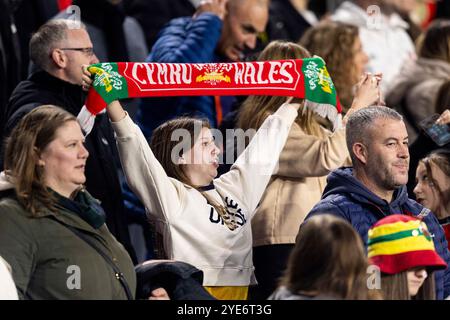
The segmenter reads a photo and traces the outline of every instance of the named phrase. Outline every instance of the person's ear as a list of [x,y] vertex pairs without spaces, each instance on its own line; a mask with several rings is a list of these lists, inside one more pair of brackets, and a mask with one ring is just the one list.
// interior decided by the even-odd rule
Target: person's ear
[[67,66],[68,60],[67,56],[63,50],[59,49],[54,49],[51,54],[51,57],[53,61],[58,68],[64,68]]
[[361,163],[366,164],[367,164],[368,160],[368,151],[365,145],[361,143],[357,142],[358,143],[354,143],[352,147],[352,150],[355,156]]
[[35,156],[37,159],[37,164],[39,167],[43,167],[45,166],[45,162],[42,158],[41,153],[37,147],[34,147]]
[[38,152],[37,157],[37,165],[40,167],[45,167],[45,162],[42,158],[40,154]]

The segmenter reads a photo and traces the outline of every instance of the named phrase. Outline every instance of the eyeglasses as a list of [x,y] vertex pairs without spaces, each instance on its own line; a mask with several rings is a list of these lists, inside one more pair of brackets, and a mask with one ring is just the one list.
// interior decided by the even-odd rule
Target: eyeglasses
[[76,51],[80,51],[87,55],[87,56],[91,56],[95,53],[94,52],[92,47],[88,47],[84,48],[60,48],[60,50],[67,50]]

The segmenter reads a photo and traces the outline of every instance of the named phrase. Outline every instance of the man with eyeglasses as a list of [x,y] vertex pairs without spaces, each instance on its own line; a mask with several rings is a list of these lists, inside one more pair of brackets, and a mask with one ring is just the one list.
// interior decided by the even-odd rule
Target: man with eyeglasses
[[[7,118],[2,140],[8,135],[21,118],[38,106],[48,104],[58,106],[77,116],[85,102],[86,94],[82,88],[82,65],[87,65],[99,62],[94,52],[92,43],[84,25],[78,25],[72,21],[59,19],[47,22],[32,36],[29,47],[31,60],[36,67],[26,80],[20,82],[11,95],[7,109]],[[106,224],[111,232],[125,247],[136,263],[135,253],[132,247],[124,209],[123,198],[115,161],[118,157],[114,136],[106,115],[98,115],[93,130],[86,138],[85,146],[90,154],[85,169],[87,190],[100,202],[106,214]],[[0,172],[3,168],[3,163],[0,159]]]

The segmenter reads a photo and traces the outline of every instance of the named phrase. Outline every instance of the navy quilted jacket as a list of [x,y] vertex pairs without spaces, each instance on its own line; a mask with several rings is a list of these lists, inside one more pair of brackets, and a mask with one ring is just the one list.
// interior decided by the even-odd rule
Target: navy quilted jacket
[[[171,63],[199,63],[218,62],[219,58],[215,55],[215,49],[220,38],[222,29],[222,21],[216,15],[208,13],[203,13],[195,19],[188,17],[177,18],[172,20],[161,30],[149,56],[148,55],[147,62]],[[178,116],[193,116],[207,118],[213,127],[217,127],[214,100],[213,96],[199,96],[197,97],[178,97],[146,98],[141,100],[136,120],[146,137],[150,137],[153,130],[165,121],[172,119]]]
[[[387,215],[396,214],[404,214],[421,217],[429,229],[430,233],[435,236],[433,237],[437,253],[450,265],[450,257],[444,232],[435,216],[428,210],[413,200],[408,198],[406,187],[404,186],[395,191],[393,201],[389,203],[380,198],[370,191],[352,175],[353,171],[351,167],[342,167],[330,173],[327,179],[327,185],[325,189],[320,202],[316,204],[306,218],[308,219],[315,215],[326,213],[332,214],[341,217],[350,222],[362,238],[367,249],[368,232],[369,228],[379,220]],[[446,270],[435,272],[437,299],[442,299],[450,295],[450,270],[447,266]]]

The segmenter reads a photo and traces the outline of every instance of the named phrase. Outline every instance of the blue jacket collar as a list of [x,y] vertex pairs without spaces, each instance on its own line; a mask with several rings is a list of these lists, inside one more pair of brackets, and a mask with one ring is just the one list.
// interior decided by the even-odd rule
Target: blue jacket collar
[[359,202],[374,205],[381,208],[384,211],[394,211],[398,212],[400,208],[404,206],[408,201],[408,194],[405,186],[398,188],[394,193],[393,200],[389,203],[385,200],[380,198],[353,176],[353,167],[342,167],[332,172],[331,172],[327,178],[327,185],[324,191],[322,198],[324,198],[332,194],[340,194],[345,193]]

